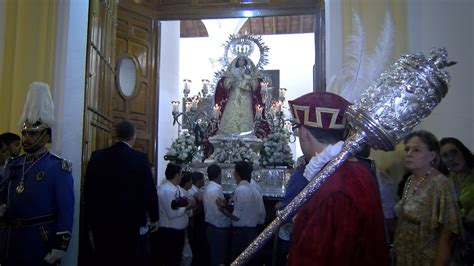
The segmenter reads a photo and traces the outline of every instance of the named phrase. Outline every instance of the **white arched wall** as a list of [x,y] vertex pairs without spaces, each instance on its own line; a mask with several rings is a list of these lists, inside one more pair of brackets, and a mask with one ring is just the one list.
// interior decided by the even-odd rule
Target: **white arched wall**
[[474,87],[473,75],[474,71],[474,0],[434,0],[430,1],[416,0],[409,0],[408,5],[409,48],[411,52],[420,51],[427,55],[432,47],[446,47],[448,51],[448,59],[459,63],[446,69],[451,75],[451,82],[449,92],[432,113],[418,127],[432,132],[439,138],[451,136],[458,138],[474,152],[474,95],[473,91]]
[[165,177],[164,175],[167,162],[163,158],[171,144],[173,139],[176,139],[178,130],[177,126],[173,126],[173,121],[171,111],[171,100],[180,100],[178,93],[181,83],[179,77],[179,64],[180,52],[179,48],[180,26],[180,21],[165,21],[161,23],[161,35],[160,58],[159,85],[158,124],[158,132],[157,139],[158,145],[156,161],[157,184],[161,184]]

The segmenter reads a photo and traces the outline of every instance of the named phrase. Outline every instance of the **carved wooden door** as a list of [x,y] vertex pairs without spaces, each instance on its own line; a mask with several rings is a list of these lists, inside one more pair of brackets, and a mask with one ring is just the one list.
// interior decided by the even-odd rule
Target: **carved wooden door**
[[[91,154],[94,150],[108,147],[112,142],[113,124],[111,102],[111,93],[114,87],[115,73],[115,57],[116,11],[117,9],[116,0],[90,0],[89,10],[88,51],[86,70],[87,77],[85,87],[85,108],[84,113],[82,171],[84,173]],[[90,265],[91,251],[89,244],[87,233],[88,231],[84,222],[83,202],[81,199],[80,225],[79,254],[79,265]],[[81,181],[81,192],[84,180],[83,178]]]
[[[116,86],[112,93],[112,115],[114,121],[125,119],[132,121],[135,125],[137,130],[137,139],[135,143],[134,148],[142,151],[148,154],[150,162],[153,162],[155,158],[155,149],[157,106],[157,95],[156,90],[157,74],[157,68],[156,64],[157,58],[158,29],[156,20],[152,17],[131,10],[119,4],[118,11],[118,22],[116,38],[116,48],[117,70]],[[121,84],[130,84],[122,74],[132,77],[135,81],[132,89],[124,90]],[[126,68],[134,74],[123,71],[124,62],[129,62],[130,67]]]

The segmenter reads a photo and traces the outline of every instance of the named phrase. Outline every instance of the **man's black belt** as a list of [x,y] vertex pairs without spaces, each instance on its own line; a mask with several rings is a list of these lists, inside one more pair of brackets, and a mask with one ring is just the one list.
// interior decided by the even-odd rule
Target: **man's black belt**
[[230,225],[229,227],[218,227],[214,225],[207,222],[206,221],[206,225],[213,228],[217,229],[226,230],[230,229]]
[[239,226],[233,226],[233,229],[236,230],[250,230],[257,229],[257,227],[240,226]]
[[26,219],[17,218],[13,219],[6,219],[6,225],[17,228],[21,228],[36,225],[49,223],[55,221],[56,215],[54,214],[50,214],[48,215],[40,216],[32,218]]

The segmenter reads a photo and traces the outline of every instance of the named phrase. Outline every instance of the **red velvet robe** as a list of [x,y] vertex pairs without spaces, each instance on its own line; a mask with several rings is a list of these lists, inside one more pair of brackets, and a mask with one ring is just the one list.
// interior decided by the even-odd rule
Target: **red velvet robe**
[[346,161],[298,211],[293,229],[289,257],[289,265],[332,265],[336,266],[351,265],[372,265],[376,266],[389,265],[388,250],[384,232],[384,219],[378,189],[374,180],[367,168],[362,162],[352,161]]

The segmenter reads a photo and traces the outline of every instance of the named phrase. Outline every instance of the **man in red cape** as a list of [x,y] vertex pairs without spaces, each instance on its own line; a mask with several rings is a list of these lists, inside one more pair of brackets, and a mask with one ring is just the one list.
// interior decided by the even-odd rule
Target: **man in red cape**
[[[289,265],[338,265],[389,265],[388,250],[384,233],[384,219],[377,185],[368,168],[363,162],[352,157],[341,165],[297,212],[291,238],[289,257]],[[324,92],[313,92],[289,102],[290,108],[299,129],[298,133],[301,147],[307,163],[314,155],[315,157],[306,167],[304,176],[308,181],[328,162],[320,158],[337,154],[336,147],[341,147],[345,132],[344,113],[349,104],[346,100],[335,94]],[[309,168],[313,169],[313,173],[307,173]]]

